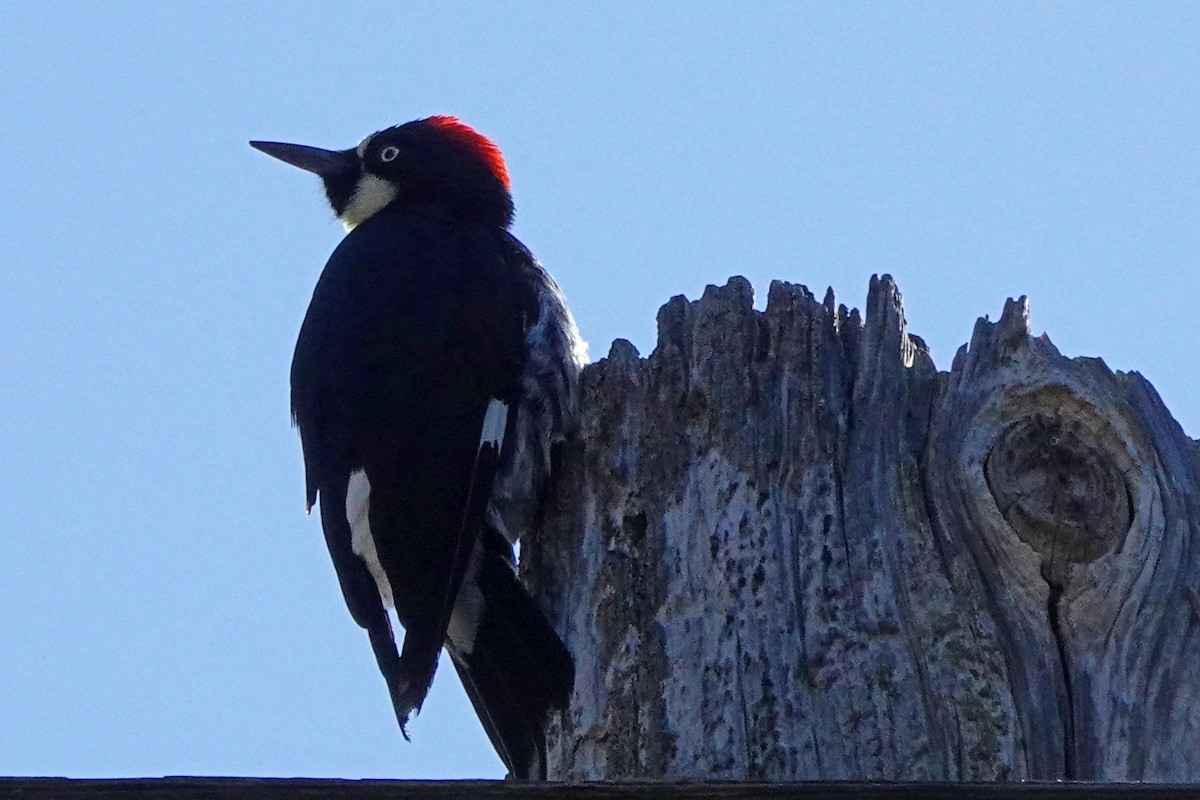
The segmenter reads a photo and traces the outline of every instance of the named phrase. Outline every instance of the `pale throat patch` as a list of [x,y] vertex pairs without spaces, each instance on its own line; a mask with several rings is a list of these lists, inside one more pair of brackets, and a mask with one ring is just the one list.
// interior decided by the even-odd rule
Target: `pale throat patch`
[[339,217],[345,228],[349,231],[393,201],[397,195],[397,187],[391,182],[370,173],[366,173],[360,177],[349,202]]

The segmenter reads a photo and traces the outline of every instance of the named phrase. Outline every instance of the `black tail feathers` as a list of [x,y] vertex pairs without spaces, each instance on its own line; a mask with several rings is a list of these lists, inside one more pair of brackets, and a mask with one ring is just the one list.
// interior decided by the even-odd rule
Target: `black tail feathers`
[[[570,653],[517,579],[511,564],[498,550],[485,545],[485,554],[477,579],[484,600],[479,625],[470,648],[449,647],[452,659],[473,705],[492,742],[514,779],[542,779],[546,776],[544,728],[550,710],[566,708],[574,682],[574,666]],[[495,532],[486,530],[483,538],[500,537]]]

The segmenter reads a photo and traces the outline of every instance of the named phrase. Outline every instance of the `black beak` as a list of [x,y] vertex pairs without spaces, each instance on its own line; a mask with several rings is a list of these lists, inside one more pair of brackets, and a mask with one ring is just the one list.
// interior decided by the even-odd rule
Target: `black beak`
[[289,164],[323,177],[360,169],[356,150],[334,151],[304,145],[261,141],[250,141],[250,145],[260,151]]

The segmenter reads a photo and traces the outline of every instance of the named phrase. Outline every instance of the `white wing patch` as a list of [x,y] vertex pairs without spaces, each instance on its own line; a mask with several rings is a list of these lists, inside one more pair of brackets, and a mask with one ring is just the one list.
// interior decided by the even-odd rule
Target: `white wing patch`
[[449,621],[446,637],[455,652],[461,655],[470,655],[473,651],[476,636],[484,608],[485,602],[477,580],[482,564],[482,541],[477,541],[473,550],[469,564]]
[[[446,638],[455,651],[463,655],[469,655],[473,651],[475,639],[484,607],[484,598],[476,580],[481,568],[483,543],[477,540],[471,554],[469,564],[449,621]],[[509,408],[507,404],[498,399],[491,399],[484,417],[480,439],[480,448],[490,445],[499,449],[502,445],[507,425]],[[498,516],[493,508],[489,508],[489,515],[494,518]]]
[[492,399],[486,411],[481,432],[480,448],[487,444],[492,444],[499,448],[503,441],[508,419],[508,405],[499,399]]
[[351,528],[352,538],[352,551],[363,559],[376,583],[383,604],[389,608],[393,606],[393,596],[390,584],[379,560],[374,540],[369,523],[369,506],[370,484],[364,471],[360,470],[351,474],[348,483],[346,495],[346,516]]
[[360,177],[349,202],[339,217],[345,228],[349,231],[386,206],[396,198],[398,191],[394,183],[367,172]]

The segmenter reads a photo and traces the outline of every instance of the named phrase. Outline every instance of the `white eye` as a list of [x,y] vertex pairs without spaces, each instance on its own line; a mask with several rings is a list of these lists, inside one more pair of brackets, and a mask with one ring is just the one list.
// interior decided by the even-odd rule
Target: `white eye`
[[380,152],[380,159],[384,162],[392,162],[399,154],[399,148],[392,146],[385,146]]

